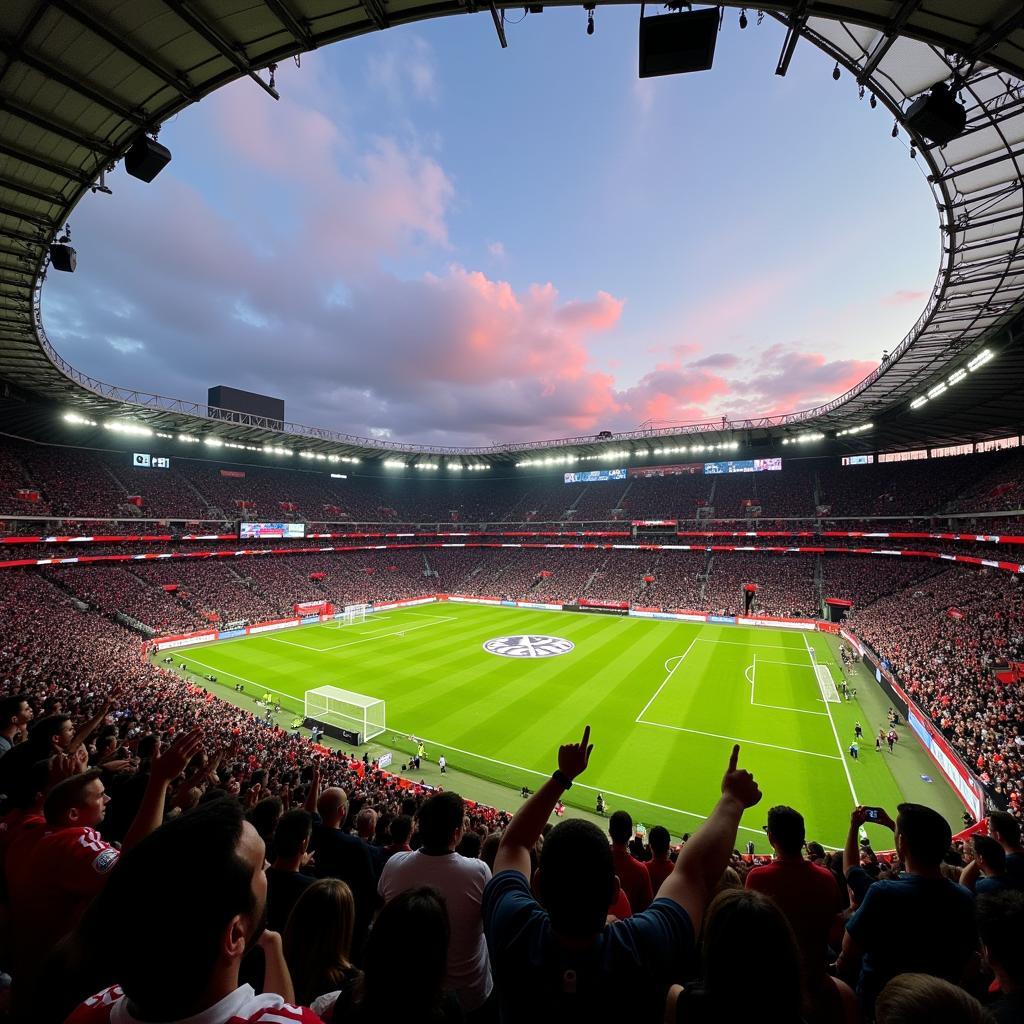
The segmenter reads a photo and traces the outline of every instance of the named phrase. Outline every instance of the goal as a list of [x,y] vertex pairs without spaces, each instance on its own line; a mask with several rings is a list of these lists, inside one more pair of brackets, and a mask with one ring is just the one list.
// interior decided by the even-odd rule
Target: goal
[[335,628],[341,628],[345,626],[362,623],[366,621],[367,614],[372,611],[372,605],[363,603],[344,606],[341,615],[336,617],[335,621],[331,625]]
[[356,735],[355,743],[365,743],[384,732],[386,727],[385,704],[384,700],[329,685],[305,691],[304,703],[305,719],[321,723],[331,731],[339,730]]

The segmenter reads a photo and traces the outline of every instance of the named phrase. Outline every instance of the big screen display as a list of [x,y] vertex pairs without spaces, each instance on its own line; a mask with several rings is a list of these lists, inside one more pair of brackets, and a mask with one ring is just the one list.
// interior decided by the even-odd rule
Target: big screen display
[[259,522],[241,522],[240,527],[240,539],[279,538],[305,538],[305,523]]
[[738,473],[743,473],[767,471],[782,471],[782,458],[770,458],[766,459],[740,460],[704,463],[704,473],[708,475]]
[[609,481],[624,480],[628,478],[628,471],[624,468],[586,471],[564,473],[564,480],[565,484],[578,483],[585,483]]

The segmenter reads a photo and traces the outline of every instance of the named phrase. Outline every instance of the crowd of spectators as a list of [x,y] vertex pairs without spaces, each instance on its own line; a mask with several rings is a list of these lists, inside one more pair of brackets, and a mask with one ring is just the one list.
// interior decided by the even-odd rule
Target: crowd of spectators
[[1024,596],[1017,575],[990,570],[952,568],[855,611],[849,620],[851,628],[883,658],[912,695],[991,790],[1019,816],[1024,812],[1024,702],[1020,682],[1000,682],[999,672],[1011,663],[1024,661]]
[[723,614],[742,614],[745,610],[745,586],[756,585],[753,608],[762,614],[786,617],[819,617],[820,603],[815,580],[817,558],[797,555],[763,555],[727,552],[714,554],[710,561],[702,606]]

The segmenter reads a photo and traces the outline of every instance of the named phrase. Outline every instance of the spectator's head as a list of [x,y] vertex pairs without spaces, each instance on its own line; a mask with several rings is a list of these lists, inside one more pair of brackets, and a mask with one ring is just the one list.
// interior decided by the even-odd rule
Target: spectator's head
[[[738,1020],[753,1014],[762,1014],[770,1006],[773,1021],[798,1022],[801,1017],[803,994],[800,958],[795,938],[785,916],[771,900],[756,891],[739,888],[729,888],[719,893],[710,903],[705,917],[702,945],[703,976],[706,992],[725,1019]],[[745,958],[741,969],[737,964],[737,949],[757,950],[757,954]]]
[[412,834],[413,824],[413,818],[405,813],[397,816],[391,821],[389,829],[389,836],[391,844],[398,846],[402,846],[407,845]]
[[972,837],[975,856],[983,873],[988,876],[1001,876],[1005,871],[1007,854],[1000,843],[993,837],[977,834]]
[[0,699],[0,733],[17,732],[33,718],[33,710],[23,695],[15,695]]
[[608,831],[613,843],[620,845],[626,845],[633,836],[633,824],[632,819],[628,812],[620,810],[615,812],[609,817]]
[[790,857],[801,856],[805,839],[805,826],[803,816],[793,808],[783,805],[771,807],[768,812],[766,830],[769,841],[777,855]]
[[989,827],[990,835],[1002,844],[1006,852],[1019,852],[1021,847],[1021,829],[1019,821],[1007,812],[992,812],[989,816]]
[[348,800],[346,792],[339,787],[329,787],[320,794],[317,804],[317,810],[325,826],[331,828],[338,828],[346,816]]
[[813,862],[821,864],[825,862],[827,858],[823,846],[817,842],[813,841],[806,844],[808,859]]
[[46,757],[56,750],[62,751],[66,749],[75,735],[75,729],[71,718],[63,714],[52,714],[36,721],[29,731],[29,740],[39,758]]
[[662,826],[658,825],[651,828],[648,838],[649,845],[654,855],[663,860],[668,855],[670,846],[670,835],[667,829]]
[[[431,1019],[442,1000],[450,935],[450,925],[445,901],[437,890],[426,886],[407,890],[386,904],[379,914],[369,935],[364,956],[364,979],[362,1004],[368,1013],[382,1013],[381,1019],[398,1019],[407,1014],[410,1019]],[[415,956],[396,956],[396,950],[408,949],[412,944],[415,948]]]
[[304,809],[293,809],[283,814],[278,823],[274,838],[274,853],[276,859],[290,862],[300,858],[306,852],[310,839],[312,824],[312,816]]
[[949,848],[952,838],[951,828],[942,816],[930,808],[918,804],[904,803],[899,805],[896,823],[896,849],[900,858],[911,872],[938,868]]
[[493,873],[497,853],[501,838],[501,834],[497,832],[492,832],[484,839],[480,854],[480,859],[484,861]]
[[283,803],[279,797],[271,796],[259,800],[246,815],[247,820],[251,823],[265,843],[269,846],[274,837],[275,831],[284,810]]
[[977,923],[985,958],[995,972],[1002,990],[1020,992],[1024,987],[1024,943],[1020,940],[1024,930],[1024,893],[1018,890],[979,896],[977,900]]
[[455,851],[462,856],[471,859],[475,859],[479,858],[482,844],[481,837],[476,832],[468,831],[463,834]]
[[553,829],[544,842],[534,880],[537,895],[548,911],[553,930],[571,937],[587,937],[598,933],[604,928],[608,908],[616,897],[618,890],[611,849],[605,837],[597,826],[582,819],[572,819],[560,823]]
[[371,808],[363,807],[359,812],[356,818],[356,832],[358,836],[367,842],[372,842],[375,835],[378,817],[377,811]]
[[15,779],[9,787],[9,796],[12,806],[24,810],[35,809],[41,812],[45,795],[50,786],[51,758],[36,761],[30,768]]
[[103,820],[110,797],[106,794],[102,779],[102,772],[97,768],[63,780],[53,787],[44,800],[44,813],[48,826],[52,828],[85,827],[95,828]]
[[349,968],[355,916],[355,903],[350,887],[341,879],[325,878],[308,887],[297,900],[288,919],[283,938],[284,952],[291,974],[298,1005],[307,1005],[322,994],[341,987],[345,970]]
[[464,822],[465,806],[461,796],[453,792],[439,792],[430,796],[420,807],[417,818],[422,850],[427,853],[438,854],[455,850],[462,836]]
[[[99,950],[110,976],[119,983],[141,1020],[181,1020],[207,1009],[211,993],[227,993],[237,987],[239,962],[263,931],[266,905],[265,846],[253,827],[245,820],[239,803],[231,798],[207,803],[166,823],[124,855],[103,890],[87,912],[82,928],[82,948]],[[127,923],[137,919],[140,909],[152,905],[154,879],[159,879],[161,906],[172,909],[148,930],[144,941]],[[175,970],[172,964],[188,962],[188,970]]]
[[910,973],[896,976],[884,987],[875,1004],[876,1024],[990,1024],[992,1019],[981,1004],[964,990],[949,982],[926,974]]

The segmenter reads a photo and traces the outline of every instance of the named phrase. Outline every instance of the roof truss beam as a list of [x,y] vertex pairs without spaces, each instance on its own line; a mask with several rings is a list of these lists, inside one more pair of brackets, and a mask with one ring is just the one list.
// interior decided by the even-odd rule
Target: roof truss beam
[[969,64],[977,61],[1015,29],[1024,23],[1024,7],[1017,6],[1015,10],[1011,8],[1007,16],[993,26],[988,33],[982,36],[970,50],[966,52],[965,57]]
[[807,10],[813,0],[801,0],[790,16],[787,23],[787,32],[775,72],[777,76],[784,77],[787,72],[801,33],[807,21]]
[[903,0],[902,4],[874,44],[857,76],[858,84],[862,85],[866,84],[886,54],[898,38],[900,31],[914,11],[918,8],[920,0]]
[[58,176],[63,176],[84,185],[91,184],[90,179],[80,172],[68,166],[44,159],[0,143],[0,154],[12,159],[35,167]]
[[305,51],[316,48],[317,44],[307,27],[301,23],[288,6],[286,0],[264,0],[265,4],[274,15],[288,30]]
[[163,68],[152,57],[135,47],[128,44],[122,36],[114,32],[78,8],[77,3],[66,0],[50,0],[50,4],[75,20],[116,50],[128,57],[184,97],[196,102],[200,98],[198,93],[192,88],[183,74]]
[[141,114],[124,106],[116,100],[62,72],[46,62],[29,54],[5,37],[0,37],[0,51],[12,61],[23,63],[44,77],[59,83],[69,90],[82,96],[104,109],[140,127],[146,127],[147,119]]
[[105,157],[112,158],[115,154],[114,148],[104,141],[80,133],[74,129],[43,117],[7,98],[0,96],[0,111],[5,111],[28,123],[82,147],[102,153]]
[[58,193],[37,189],[9,178],[5,175],[0,174],[0,189],[8,189],[38,201],[54,205],[62,205],[65,201],[64,197]]
[[206,21],[191,10],[186,0],[163,0],[193,31],[201,36],[239,71],[247,75],[276,100],[280,98],[277,90],[262,79],[248,60],[238,52],[238,48],[230,44],[213,29]]

